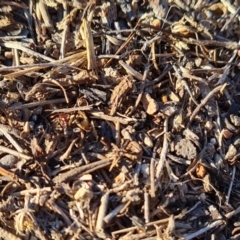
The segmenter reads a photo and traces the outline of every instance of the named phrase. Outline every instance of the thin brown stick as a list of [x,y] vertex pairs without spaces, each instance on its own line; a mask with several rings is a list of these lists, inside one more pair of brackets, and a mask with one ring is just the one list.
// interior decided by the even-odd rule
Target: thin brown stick
[[150,221],[150,208],[149,210],[150,206],[149,193],[145,191],[144,194],[144,213],[145,223],[149,223]]
[[3,47],[17,49],[27,53],[28,54],[33,56],[37,58],[38,58],[51,62],[55,62],[55,60],[51,58],[39,53],[32,50],[28,48],[23,46],[21,43],[17,42],[13,42],[9,41],[10,42],[2,42],[1,41],[0,46],[5,46]]
[[164,136],[163,145],[160,157],[160,159],[157,166],[156,172],[156,176],[157,182],[158,182],[161,176],[161,175],[164,165],[166,158],[166,157],[168,150],[168,142],[167,138],[168,126],[168,119],[169,119],[167,116],[164,122],[164,132],[165,132]]
[[0,128],[0,132],[2,132],[2,133],[9,141],[16,149],[18,152],[23,153],[24,150],[23,149],[16,141],[5,129]]
[[63,182],[75,176],[83,173],[88,172],[88,173],[93,169],[95,170],[96,167],[101,168],[105,167],[111,164],[112,163],[108,160],[102,160],[100,161],[95,162],[82,166],[78,167],[69,171],[65,173],[60,174],[53,179],[53,182],[58,183]]
[[32,194],[30,195],[37,194],[47,192],[52,192],[53,189],[50,187],[46,187],[42,188],[35,188],[35,189],[33,188],[25,190],[19,191],[21,192],[16,192],[12,193],[14,197],[15,196],[23,196],[27,194]]
[[61,155],[59,160],[62,161],[63,161],[67,158],[68,158],[74,145],[78,139],[77,137],[75,140],[74,138],[73,142],[72,140],[69,146],[65,152],[65,153]]
[[66,108],[51,110],[45,110],[47,111],[51,111],[53,113],[68,113],[76,111],[83,111],[92,110],[92,106],[90,105],[86,106],[76,107],[70,108]]
[[[18,71],[4,75],[4,77],[8,79],[8,78],[12,78],[16,77],[21,76],[27,73],[32,72],[49,67],[51,65],[46,64],[42,63],[44,64],[37,64],[32,66],[36,66],[37,67],[33,67]],[[82,51],[84,52],[77,53],[70,56],[66,57],[62,59],[56,60],[52,61],[54,60],[49,61],[52,65],[53,63],[53,62],[57,64],[64,63],[64,62],[66,63],[70,61],[73,62],[74,60],[78,60],[82,58],[86,55],[86,51]],[[81,70],[74,66],[71,66],[71,68],[78,70]],[[25,69],[25,67],[27,66],[23,65]],[[1,46],[1,42],[0,44]]]
[[154,181],[155,177],[155,159],[153,158],[151,158],[150,167],[150,183],[151,181],[150,188],[150,192],[151,198],[154,198],[155,196],[155,185]]
[[[38,106],[48,105],[50,104],[61,103],[66,102],[66,99],[62,98],[59,99],[45,100],[44,101],[34,102],[23,104],[22,105],[9,107],[8,110],[13,111],[22,109],[27,108],[32,108]],[[57,112],[57,110],[52,110],[50,110],[54,112],[55,111]]]
[[126,71],[127,73],[133,76],[139,80],[143,81],[141,80],[143,80],[143,75],[141,74],[130,66],[121,60],[120,59],[119,63]]
[[53,24],[48,12],[47,6],[45,5],[44,0],[39,0],[38,6],[42,17],[42,19],[44,22],[47,28],[50,32],[54,30]]
[[150,68],[150,65],[149,64],[145,66],[144,74],[143,75],[141,80],[142,80],[140,88],[140,93],[139,93],[136,101],[134,106],[129,114],[130,115],[135,111],[141,101],[144,91],[145,85],[146,87],[146,82],[147,76],[149,72]]
[[188,128],[194,118],[205,104],[214,96],[214,94],[221,90],[224,87],[221,85],[216,87],[202,100],[202,101],[195,109],[191,115],[190,118],[188,125]]
[[16,151],[6,147],[2,146],[0,146],[0,151],[11,154],[21,159],[22,158],[26,160],[31,160],[32,158],[32,156],[29,156],[22,153],[20,153]]
[[107,215],[104,217],[104,221],[107,223],[109,223],[121,210],[125,207],[125,203],[123,203],[119,205],[114,209]]
[[68,25],[66,25],[63,32],[62,33],[62,39],[61,46],[60,50],[59,59],[63,59],[65,56],[65,52],[66,40],[68,29],[69,28]]
[[47,201],[46,205],[50,207],[53,211],[60,215],[65,221],[68,226],[70,226],[72,222],[71,221],[70,219],[65,213],[56,203],[53,199],[51,199]]
[[1,175],[10,179],[12,180],[10,181],[17,181],[18,179],[17,175],[9,171],[2,167],[0,167],[0,175]]
[[[116,55],[117,55],[127,46],[134,36],[135,35],[135,31],[131,33],[128,38],[121,46],[117,51],[115,54]],[[109,65],[112,61],[112,59],[110,59],[104,66],[104,68],[109,66]],[[136,29],[139,25],[141,21],[140,19],[135,26],[133,30],[137,30]]]
[[183,39],[186,43],[202,46],[208,46],[223,47],[230,50],[234,50],[238,48],[238,43],[236,42],[230,42],[232,41],[227,42],[214,40],[198,40],[191,38],[183,38]]
[[96,232],[99,237],[103,237],[102,236],[106,237],[104,233],[104,218],[106,214],[107,210],[109,195],[109,193],[107,192],[102,196],[101,200],[101,204],[99,208],[97,221],[96,226]]
[[93,116],[90,116],[90,118],[101,119],[109,121],[118,122],[125,125],[129,123],[130,122],[136,122],[136,119],[132,118],[127,118],[115,117],[103,114],[102,112],[98,112],[90,111],[90,114]]
[[240,206],[239,206],[234,210],[225,214],[225,216],[228,220],[229,219],[236,215],[240,213]]
[[235,178],[236,172],[236,167],[234,164],[232,172],[232,176],[230,184],[227,195],[226,199],[226,203],[229,203],[230,197],[232,191],[233,183]]
[[60,87],[63,92],[66,102],[67,103],[69,103],[69,101],[66,91],[62,85],[60,83],[53,79],[48,79],[48,82],[51,82]]
[[218,220],[214,222],[213,222],[210,224],[209,224],[205,227],[193,233],[191,233],[187,235],[184,236],[184,239],[186,240],[190,240],[199,236],[205,233],[213,228],[214,228],[221,225],[225,225],[226,223],[225,224],[223,220]]

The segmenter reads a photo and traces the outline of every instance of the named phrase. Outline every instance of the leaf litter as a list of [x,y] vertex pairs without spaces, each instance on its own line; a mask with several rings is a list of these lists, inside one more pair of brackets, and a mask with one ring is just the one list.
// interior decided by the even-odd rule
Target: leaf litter
[[239,130],[240,123],[239,72],[239,1],[148,0],[70,1],[58,0],[19,1],[0,1],[0,183],[0,234],[3,239],[156,239],[239,239],[239,179],[240,147]]

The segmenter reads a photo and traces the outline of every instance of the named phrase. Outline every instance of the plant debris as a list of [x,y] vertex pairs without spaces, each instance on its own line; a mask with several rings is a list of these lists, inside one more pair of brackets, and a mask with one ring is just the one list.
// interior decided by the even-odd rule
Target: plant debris
[[240,56],[239,44],[240,32],[239,1],[142,0],[49,0],[27,1],[0,1],[0,193],[0,231],[2,239],[108,239],[130,240],[135,239],[186,239],[240,239],[239,222],[240,140],[239,135],[240,117],[239,76]]

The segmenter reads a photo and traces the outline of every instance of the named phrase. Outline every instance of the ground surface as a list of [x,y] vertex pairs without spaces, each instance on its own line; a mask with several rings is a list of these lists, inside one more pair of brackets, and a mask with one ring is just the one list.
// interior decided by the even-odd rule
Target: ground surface
[[53,0],[17,1],[0,1],[0,169],[0,234],[3,239],[157,239],[240,239],[239,226],[240,198],[239,151],[240,102],[239,49],[239,1],[173,1],[143,0],[82,1]]

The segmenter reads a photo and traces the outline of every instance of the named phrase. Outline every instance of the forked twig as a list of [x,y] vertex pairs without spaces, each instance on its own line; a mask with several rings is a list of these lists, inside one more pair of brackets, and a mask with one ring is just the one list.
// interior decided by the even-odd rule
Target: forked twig
[[215,87],[201,102],[195,109],[191,115],[190,118],[189,122],[187,127],[189,127],[189,126],[194,118],[198,113],[205,104],[206,106],[206,104],[213,96],[213,95],[222,89],[225,88],[226,85],[222,85]]

